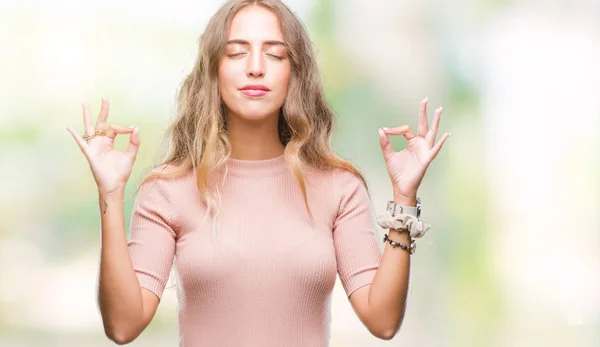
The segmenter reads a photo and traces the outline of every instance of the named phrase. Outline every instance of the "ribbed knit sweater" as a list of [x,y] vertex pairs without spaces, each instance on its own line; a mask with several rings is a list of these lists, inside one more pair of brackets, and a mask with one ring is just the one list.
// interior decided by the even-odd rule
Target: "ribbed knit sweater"
[[[191,347],[255,347],[326,347],[330,339],[331,297],[337,273],[348,297],[357,289],[371,283],[383,255],[377,245],[372,208],[368,194],[360,178],[345,170],[325,170],[308,169],[304,171],[309,205],[314,217],[312,222],[307,212],[300,188],[284,157],[253,161],[234,159],[227,160],[228,172],[221,189],[221,209],[216,219],[209,217],[196,186],[193,172],[166,180],[152,180],[143,184],[136,198],[130,223],[129,250],[139,283],[160,298],[168,280],[171,268],[175,263],[180,334],[180,346]],[[217,232],[213,237],[213,225]]]

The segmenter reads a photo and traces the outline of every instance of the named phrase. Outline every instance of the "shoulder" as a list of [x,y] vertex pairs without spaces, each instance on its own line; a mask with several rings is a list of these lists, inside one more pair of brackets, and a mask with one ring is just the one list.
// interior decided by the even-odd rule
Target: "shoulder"
[[371,210],[371,201],[369,192],[361,176],[358,174],[352,171],[344,169],[336,169],[332,174],[335,178],[336,203],[337,211],[336,219],[337,223],[348,218],[355,218],[358,216],[367,216]]
[[174,183],[182,181],[188,179],[192,174],[192,169],[187,169],[181,166],[178,166],[174,164],[160,164],[153,167],[145,176],[144,180],[149,180],[163,182],[169,182]]
[[138,185],[139,194],[145,193],[143,194],[148,194],[156,196],[160,196],[168,200],[171,200],[171,196],[175,194],[179,187],[189,176],[190,172],[180,170],[182,169],[171,164],[160,164],[150,169],[147,173],[143,175]]
[[358,190],[367,190],[366,184],[363,179],[360,175],[354,172],[347,169],[337,168],[330,170],[331,178],[337,191],[343,196]]
[[152,168],[148,175],[153,175],[155,174],[169,176],[170,179],[179,177],[186,174],[192,170],[187,170],[183,167],[179,165],[172,163],[165,163],[156,165]]
[[357,185],[355,184],[363,185],[365,185],[364,184],[360,176],[353,172],[347,169],[342,169],[338,168],[333,170],[336,178],[339,182],[345,185],[346,184]]
[[141,177],[135,192],[135,200],[134,209],[140,213],[150,213],[161,217],[176,232],[178,233],[180,221],[179,207],[186,204],[186,201],[180,201],[186,196],[185,192],[190,190],[182,182],[187,179],[188,173],[179,173],[176,167],[165,164],[161,164],[150,169]]
[[335,184],[337,186],[344,186],[350,184],[363,184],[361,177],[348,169],[340,168],[323,169],[309,168],[306,172],[314,179],[323,179]]
[[368,188],[365,184],[362,177],[356,173],[347,169],[341,168],[335,168],[331,169],[314,171],[315,175],[313,177],[323,181],[318,186],[324,187],[328,190],[333,192],[338,205],[338,206],[343,205],[344,201],[358,197],[364,198],[368,198]]

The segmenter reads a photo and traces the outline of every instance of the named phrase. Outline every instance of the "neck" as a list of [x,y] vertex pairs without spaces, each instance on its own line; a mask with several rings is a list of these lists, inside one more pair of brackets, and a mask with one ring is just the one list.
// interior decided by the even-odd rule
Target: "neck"
[[278,114],[266,117],[261,120],[248,120],[229,113],[227,120],[227,130],[232,148],[231,158],[243,160],[262,160],[274,158],[281,156],[284,152],[284,146],[279,139],[278,130],[278,123],[279,119]]

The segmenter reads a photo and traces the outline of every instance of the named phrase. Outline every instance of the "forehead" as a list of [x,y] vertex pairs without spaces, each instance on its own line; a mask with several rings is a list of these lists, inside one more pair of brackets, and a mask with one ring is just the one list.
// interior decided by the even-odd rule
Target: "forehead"
[[251,42],[255,41],[259,42],[263,41],[276,40],[283,41],[283,36],[280,27],[279,21],[276,15],[269,10],[261,6],[254,5],[250,5],[243,8],[238,12],[233,17],[229,33],[229,40],[236,39],[243,39]]

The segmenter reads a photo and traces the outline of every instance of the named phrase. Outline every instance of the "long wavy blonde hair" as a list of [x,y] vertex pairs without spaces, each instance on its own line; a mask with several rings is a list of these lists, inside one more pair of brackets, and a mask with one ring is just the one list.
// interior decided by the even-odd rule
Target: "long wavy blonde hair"
[[173,169],[159,171],[155,170],[143,180],[140,185],[153,178],[168,178],[193,170],[197,187],[210,213],[218,208],[220,197],[219,192],[212,189],[214,174],[224,166],[231,153],[231,146],[225,126],[226,111],[220,96],[218,82],[218,66],[224,54],[231,22],[234,16],[241,8],[251,5],[263,6],[271,11],[278,17],[285,43],[291,63],[291,74],[286,98],[279,115],[279,138],[285,147],[284,156],[300,187],[308,214],[312,217],[307,197],[303,166],[320,169],[345,169],[357,175],[367,187],[365,178],[353,165],[335,154],[331,148],[330,141],[335,121],[335,117],[327,102],[323,91],[311,42],[302,24],[286,5],[278,0],[231,0],[222,6],[210,20],[199,41],[198,55],[193,70],[185,79],[177,96],[177,117],[167,130],[167,136],[170,141],[165,158],[157,166],[169,166]]

